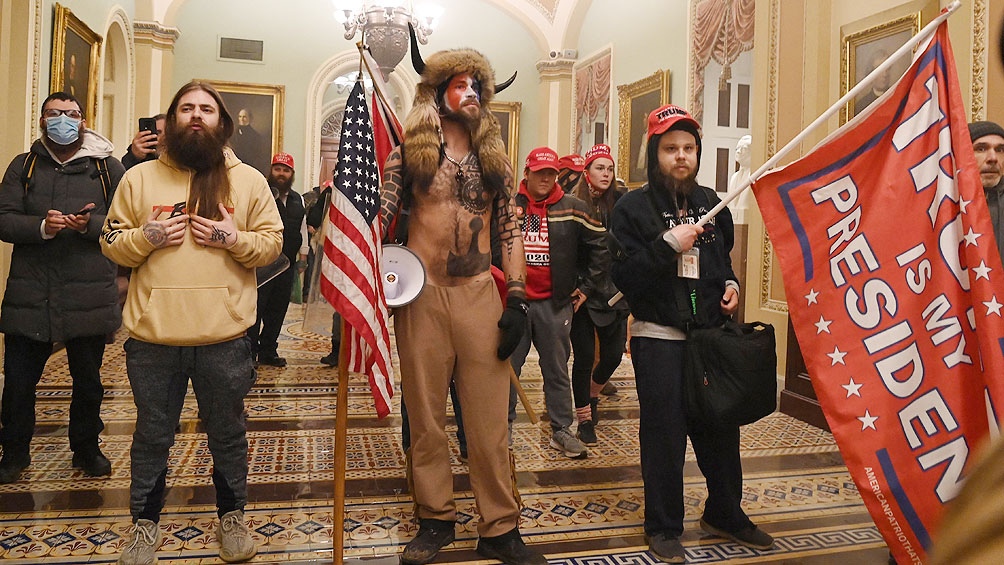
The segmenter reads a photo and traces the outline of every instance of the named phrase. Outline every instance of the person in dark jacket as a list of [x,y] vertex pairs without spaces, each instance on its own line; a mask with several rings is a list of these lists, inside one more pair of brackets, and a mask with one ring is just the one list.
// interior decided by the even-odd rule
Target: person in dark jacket
[[[544,385],[545,401],[552,431],[550,446],[570,458],[586,458],[589,450],[570,432],[573,420],[568,363],[571,348],[570,333],[572,315],[598,290],[598,284],[609,265],[609,255],[605,242],[605,229],[590,217],[585,203],[561,190],[556,181],[558,170],[558,155],[549,147],[540,147],[531,151],[526,160],[524,176],[515,199],[517,219],[521,228],[527,268],[528,331],[523,335],[510,360],[516,375],[520,373],[532,343],[538,352]],[[509,403],[509,422],[514,422],[517,393],[513,387]]]
[[644,530],[653,554],[669,563],[683,563],[687,559],[679,538],[684,528],[683,469],[688,435],[691,439],[700,469],[707,480],[708,495],[700,525],[706,531],[758,550],[772,547],[773,538],[753,524],[741,508],[742,480],[738,426],[690,426],[683,408],[683,354],[687,328],[717,326],[738,309],[738,282],[728,256],[734,242],[733,222],[727,207],[702,228],[695,223],[719,201],[713,189],[697,185],[696,178],[701,152],[700,126],[686,110],[670,104],[654,110],[649,116],[647,154],[648,185],[624,195],[614,207],[609,226],[613,259],[612,280],[627,300],[635,320],[631,326],[631,350],[640,410],[640,447],[645,500]]
[[112,194],[125,169],[111,154],[112,143],[88,128],[78,101],[68,94],[57,91],[44,100],[39,123],[43,133],[27,153],[16,156],[9,165],[0,184],[0,240],[14,244],[6,290],[0,310],[0,329],[4,334],[4,384],[0,421],[0,443],[4,447],[0,466],[0,483],[16,482],[31,460],[29,448],[35,425],[35,389],[56,341],[65,345],[72,379],[72,396],[68,431],[73,466],[92,476],[110,475],[111,465],[99,448],[98,436],[104,427],[99,414],[103,393],[100,372],[106,336],[121,325],[115,265],[101,254],[98,241]]
[[270,281],[262,285],[258,290],[257,319],[248,332],[256,348],[258,363],[278,367],[286,366],[286,360],[277,354],[278,338],[289,304],[295,277],[300,276],[297,265],[298,260],[305,261],[307,250],[306,212],[301,194],[292,189],[295,174],[293,157],[287,153],[278,153],[273,156],[268,182],[272,189],[276,204],[283,222],[282,252],[289,261],[290,267]]
[[[620,301],[612,306],[607,303],[617,292],[610,278],[609,270],[605,270],[598,288],[574,314],[571,327],[571,342],[573,354],[572,385],[574,404],[578,424],[577,436],[587,447],[599,444],[594,428],[597,423],[599,395],[622,360],[626,344],[628,309],[626,301]],[[624,193],[615,186],[614,162],[610,147],[604,144],[596,144],[586,152],[583,174],[571,193],[587,204],[591,217],[606,228],[613,206]],[[596,356],[597,343],[599,353],[597,362]]]
[[152,132],[145,130],[138,130],[131,143],[127,152],[122,157],[121,162],[125,168],[127,170],[140,163],[157,159],[159,155],[160,140],[163,136],[166,118],[166,114],[159,114],[153,117],[156,124],[156,132]]

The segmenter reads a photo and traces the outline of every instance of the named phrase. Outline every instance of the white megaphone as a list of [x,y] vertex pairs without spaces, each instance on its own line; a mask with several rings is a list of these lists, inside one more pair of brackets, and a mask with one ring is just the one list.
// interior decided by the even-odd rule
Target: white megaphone
[[382,283],[388,308],[403,306],[413,301],[421,294],[426,282],[426,274],[421,259],[412,251],[404,246],[396,244],[390,244],[382,246],[382,255],[380,267]]

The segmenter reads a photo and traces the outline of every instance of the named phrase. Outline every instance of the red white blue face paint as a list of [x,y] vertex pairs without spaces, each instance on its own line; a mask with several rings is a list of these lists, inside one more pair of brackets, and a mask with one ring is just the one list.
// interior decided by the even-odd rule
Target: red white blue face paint
[[480,106],[479,85],[470,73],[461,73],[452,77],[444,94],[444,103],[448,111],[453,112],[457,112],[465,105],[469,105]]

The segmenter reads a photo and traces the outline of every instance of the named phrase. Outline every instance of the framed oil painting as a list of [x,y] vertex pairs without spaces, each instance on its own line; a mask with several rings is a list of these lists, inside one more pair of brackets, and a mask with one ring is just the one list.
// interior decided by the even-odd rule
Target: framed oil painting
[[64,91],[77,99],[81,104],[85,119],[96,126],[97,92],[100,47],[102,38],[79,19],[66,7],[56,3],[54,7],[53,41],[50,80],[50,92]]
[[617,176],[623,179],[629,188],[635,188],[644,184],[647,179],[646,163],[647,117],[650,112],[663,105],[669,103],[670,91],[670,71],[659,70],[649,76],[629,84],[617,86],[619,102],[618,146],[617,153]]
[[492,101],[489,105],[489,109],[499,122],[503,141],[506,151],[513,168],[514,181],[520,177],[519,156],[519,123],[521,107],[521,102],[508,102]]
[[[841,58],[841,97],[848,92],[899,48],[918,32],[921,26],[922,13],[918,11],[842,37]],[[851,101],[842,109],[840,122],[844,123],[858,114],[895,83],[911,64],[911,57],[903,56],[871,83],[871,87]]]
[[214,86],[220,93],[229,112],[235,119],[235,132],[230,141],[230,145],[239,159],[259,170],[264,175],[268,177],[272,155],[282,150],[283,143],[284,93],[285,88],[281,85],[268,85],[208,80],[203,80]]

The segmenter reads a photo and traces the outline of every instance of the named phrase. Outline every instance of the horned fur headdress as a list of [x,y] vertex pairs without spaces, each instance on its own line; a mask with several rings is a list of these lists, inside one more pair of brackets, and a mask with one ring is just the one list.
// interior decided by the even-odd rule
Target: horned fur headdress
[[487,107],[495,94],[510,85],[515,78],[515,74],[504,83],[496,85],[494,72],[486,57],[474,49],[453,49],[436,52],[424,62],[418,50],[418,43],[412,28],[411,33],[411,51],[413,64],[421,79],[418,85],[413,106],[405,121],[404,151],[406,163],[406,172],[414,186],[428,187],[437,172],[442,158],[441,122],[438,95],[442,92],[441,87],[455,75],[466,72],[470,73],[481,85],[480,100],[480,119],[475,131],[471,132],[473,148],[480,162],[484,181],[487,186],[503,192],[507,190],[504,181],[508,159],[502,140],[499,123]]

